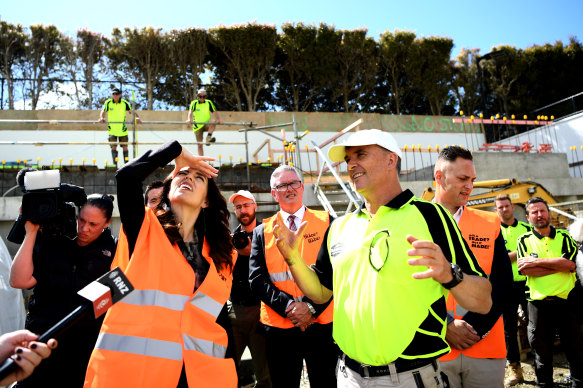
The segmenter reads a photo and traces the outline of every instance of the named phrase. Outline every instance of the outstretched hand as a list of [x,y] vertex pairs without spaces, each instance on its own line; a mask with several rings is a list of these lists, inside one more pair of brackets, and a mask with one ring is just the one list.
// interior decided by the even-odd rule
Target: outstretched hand
[[298,258],[301,260],[299,253],[299,246],[305,229],[308,223],[307,221],[303,221],[295,232],[291,231],[285,224],[280,212],[278,212],[273,227],[273,233],[276,239],[276,244],[280,252],[290,267],[292,266]]
[[198,171],[203,174],[207,178],[212,178],[218,176],[218,170],[208,163],[206,161],[214,161],[216,158],[205,156],[196,156],[191,153],[186,147],[182,146],[182,151],[180,155],[175,159],[175,167],[172,173],[172,179],[177,175],[179,171],[186,167],[192,168]]
[[439,245],[427,240],[419,240],[411,235],[407,235],[407,241],[414,247],[407,251],[408,256],[420,256],[420,258],[411,259],[407,260],[410,265],[419,265],[428,267],[427,271],[419,272],[412,275],[416,279],[421,279],[432,278],[440,283],[446,283],[452,280],[453,276],[451,272],[451,265],[446,259]]

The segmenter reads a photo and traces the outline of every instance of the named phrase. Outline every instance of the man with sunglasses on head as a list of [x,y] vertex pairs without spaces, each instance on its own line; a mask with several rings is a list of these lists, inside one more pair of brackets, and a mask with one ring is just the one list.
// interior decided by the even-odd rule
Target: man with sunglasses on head
[[[120,89],[114,88],[112,91],[112,97],[106,100],[100,114],[99,123],[105,123],[105,113],[107,113],[108,125],[108,140],[110,144],[113,161],[117,167],[118,158],[117,143],[122,143],[121,146],[123,151],[124,163],[128,161],[129,156],[128,147],[128,130],[125,123],[126,119],[126,112],[132,113],[131,104],[126,100],[121,98],[122,94]],[[136,112],[136,121],[141,124],[141,121]]]
[[435,165],[434,176],[436,184],[435,202],[447,209],[453,216],[470,248],[488,277],[492,286],[492,308],[484,314],[468,311],[458,304],[458,295],[449,295],[447,302],[448,313],[446,339],[452,349],[450,353],[440,358],[442,368],[449,378],[450,388],[477,388],[504,387],[506,356],[506,349],[502,314],[511,295],[513,279],[511,265],[501,228],[500,220],[496,213],[479,210],[466,207],[476,175],[471,151],[458,146],[451,146],[441,150]]
[[200,156],[204,155],[203,144],[202,145],[204,130],[208,131],[205,144],[208,146],[217,140],[212,135],[215,130],[216,125],[200,124],[209,122],[212,113],[216,122],[222,124],[218,113],[213,102],[207,98],[207,92],[203,87],[197,91],[197,99],[192,101],[189,107],[188,118],[186,122],[188,125],[192,125],[198,144],[198,152]]
[[461,235],[455,221],[443,207],[414,197],[411,191],[402,189],[399,181],[401,150],[393,137],[388,132],[373,129],[357,131],[344,142],[329,148],[328,155],[332,162],[346,161],[351,184],[366,200],[357,210],[334,220],[327,231],[315,265],[310,268],[304,263],[298,248],[306,238],[309,223],[302,223],[295,233],[281,222],[274,227],[277,246],[287,263],[298,287],[316,303],[322,303],[334,296],[333,337],[342,352],[338,360],[337,387],[383,386],[402,387],[442,386],[444,381],[437,358],[450,350],[445,338],[446,316],[446,297],[450,291],[466,309],[485,313],[491,308],[490,284]]
[[257,205],[253,194],[246,190],[240,190],[229,197],[229,202],[233,204],[233,208],[236,218],[240,223],[234,231],[232,240],[234,246],[238,253],[238,258],[233,270],[233,284],[230,299],[228,303],[229,317],[231,321],[233,340],[229,345],[234,347],[235,360],[239,377],[239,386],[243,385],[240,363],[242,355],[247,346],[251,353],[256,382],[254,388],[272,388],[267,364],[264,334],[258,331],[260,311],[260,299],[252,293],[249,282],[249,258],[251,250],[251,239],[254,228],[262,222],[256,218]]
[[310,226],[304,229],[304,239],[298,248],[304,263],[308,265],[314,264],[321,245],[324,240],[324,233],[331,220],[328,212],[309,209],[303,203],[304,187],[300,173],[293,166],[283,165],[274,170],[270,178],[271,194],[280,207],[280,211],[266,220],[253,231],[253,238],[249,264],[249,279],[252,290],[261,300],[260,321],[266,336],[267,358],[271,379],[274,387],[299,388],[304,359],[307,367],[311,388],[329,387],[335,383],[335,368],[338,352],[332,338],[332,320],[333,306],[329,299],[317,304],[303,294],[296,284],[285,261],[276,245],[275,225],[282,224],[295,231],[302,222],[309,221]]

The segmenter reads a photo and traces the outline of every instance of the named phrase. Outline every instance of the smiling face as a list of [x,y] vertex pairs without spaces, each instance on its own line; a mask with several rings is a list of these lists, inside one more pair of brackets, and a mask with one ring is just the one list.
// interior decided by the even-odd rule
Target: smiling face
[[201,207],[206,207],[207,203],[208,181],[206,177],[196,170],[191,168],[185,167],[178,172],[171,182],[168,198],[171,204],[181,204],[191,206],[196,208]]
[[[345,152],[346,153],[345,160],[346,161],[350,180],[353,184],[356,191],[367,197],[367,193],[377,189],[381,189],[385,186],[387,179],[387,169],[396,166],[398,158],[397,154],[395,154],[377,145],[368,145],[364,146],[358,146],[346,147]],[[387,168],[381,168],[381,166],[387,166]]]
[[439,195],[438,203],[440,203],[450,210],[457,211],[461,206],[465,206],[473,189],[473,184],[476,178],[476,174],[473,161],[459,157],[452,161],[442,161],[440,167],[435,173],[436,182],[439,187],[438,195]]
[[97,239],[109,224],[111,220],[107,220],[103,210],[95,206],[89,205],[85,205],[81,210],[78,218],[77,227],[78,227],[77,234],[77,244],[80,246],[84,246],[88,245]]
[[[273,179],[273,186],[271,193],[273,197],[280,205],[283,210],[289,213],[294,213],[302,206],[304,186],[300,179],[294,171],[286,170]],[[295,189],[289,185],[282,190],[286,191],[279,191],[274,188],[283,184],[287,184],[300,181],[299,187]]]

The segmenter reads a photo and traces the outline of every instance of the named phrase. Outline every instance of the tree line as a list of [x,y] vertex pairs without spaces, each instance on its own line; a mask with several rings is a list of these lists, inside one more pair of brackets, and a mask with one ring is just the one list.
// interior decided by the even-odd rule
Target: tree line
[[[369,113],[453,115],[462,111],[467,115],[480,113],[522,116],[546,105],[583,91],[583,47],[576,37],[571,37],[566,45],[560,41],[520,49],[510,46],[495,47],[504,55],[482,58],[479,49],[462,49],[458,57],[452,61],[453,40],[445,37],[419,37],[411,31],[385,31],[377,40],[367,36],[367,29],[339,30],[330,25],[283,24],[279,34],[275,26],[252,23],[208,29],[193,28],[165,31],[153,27],[114,29],[110,38],[82,28],[75,37],[66,36],[54,26],[35,25],[28,27],[0,21],[0,71],[3,99],[12,110],[17,99],[27,98],[35,110],[42,92],[57,90],[58,83],[71,82],[75,109],[98,109],[108,95],[107,91],[95,87],[104,83],[133,85],[138,89],[138,109],[185,109],[201,86],[205,87],[220,110],[250,111],[363,112]],[[558,105],[548,111],[557,116],[571,112],[575,107]],[[202,74],[210,75],[210,80],[203,85]],[[483,83],[481,88],[479,67]]]

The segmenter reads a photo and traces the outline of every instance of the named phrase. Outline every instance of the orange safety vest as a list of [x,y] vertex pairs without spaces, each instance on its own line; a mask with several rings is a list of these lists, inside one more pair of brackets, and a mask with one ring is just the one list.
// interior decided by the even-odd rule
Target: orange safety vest
[[[300,301],[303,294],[293,279],[290,269],[277,247],[273,233],[273,225],[277,214],[263,221],[264,227],[265,255],[267,269],[271,280],[277,288],[293,296],[295,300]],[[300,244],[299,251],[305,263],[309,266],[315,264],[320,247],[323,242],[323,238],[326,230],[329,224],[329,214],[325,211],[317,211],[306,208],[303,220],[309,222],[303,233],[303,238]],[[280,315],[262,301],[261,306],[260,321],[266,325],[281,328],[293,328],[294,325],[289,318]],[[332,322],[333,310],[333,302],[331,302],[327,308],[315,319],[315,323],[326,324]]]
[[[84,387],[97,387],[176,388],[184,365],[188,385],[200,387],[237,387],[237,375],[233,360],[224,358],[228,342],[226,332],[215,320],[229,297],[232,284],[232,273],[227,269],[217,269],[209,254],[210,247],[205,239],[201,255],[210,263],[209,271],[200,287],[193,293],[196,275],[176,244],[171,244],[158,220],[150,209],[147,209],[130,261],[127,239],[121,227],[118,249],[112,266],[119,265],[135,288],[133,292],[116,304],[108,311],[88,366]],[[233,263],[237,252],[233,251]]]
[[[465,240],[476,257],[481,267],[488,276],[491,272],[495,241],[500,232],[500,220],[496,213],[488,212],[465,207],[463,211],[461,218],[459,222],[459,227]],[[451,352],[441,357],[440,361],[447,361],[456,359],[461,352],[469,357],[476,358],[506,358],[506,351],[503,322],[503,318],[501,316],[487,335],[478,342],[468,349],[461,351],[451,348]],[[448,312],[457,319],[463,319],[463,315],[468,311],[458,304],[450,292],[446,304]]]

